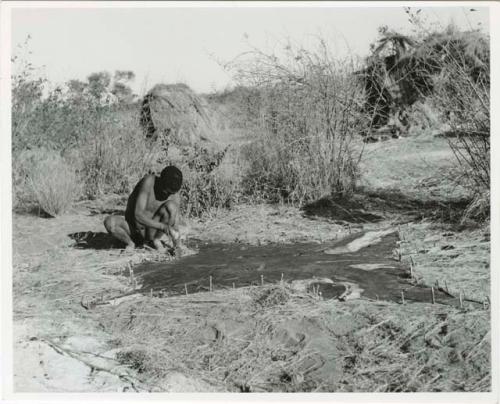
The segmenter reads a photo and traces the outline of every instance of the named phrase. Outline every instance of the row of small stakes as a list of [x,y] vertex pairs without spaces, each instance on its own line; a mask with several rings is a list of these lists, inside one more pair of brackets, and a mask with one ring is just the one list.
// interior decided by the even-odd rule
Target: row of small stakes
[[[450,293],[445,279],[445,288],[440,287],[438,279],[436,280],[435,285],[431,287],[431,300],[432,304],[435,304],[435,288],[446,293],[449,297],[456,297]],[[412,280],[416,279],[414,275],[414,267],[416,266],[412,256],[410,254],[410,276]],[[459,305],[462,310],[464,307],[465,294],[464,294],[463,290],[459,290]],[[400,226],[398,226],[398,235],[401,241],[405,241],[404,235],[401,231]],[[489,305],[489,300],[488,298],[482,301],[483,309],[487,309]],[[397,251],[398,255],[398,259],[401,263],[402,257],[401,248],[399,247]],[[403,289],[401,292],[401,303],[405,305],[405,297]]]
[[[133,289],[135,290],[137,286],[137,283],[134,274],[133,269],[131,264],[129,262],[128,267],[130,283],[131,284]],[[213,284],[212,277],[210,274],[209,279],[209,291],[213,293]],[[264,276],[265,275],[261,274],[260,278],[261,284],[261,286],[264,286]],[[185,294],[188,295],[187,283],[184,284]],[[280,279],[281,284],[283,283],[284,279],[284,275],[285,274],[281,273],[281,281]],[[153,295],[153,290],[151,287],[150,294],[152,298]],[[235,288],[235,283],[233,282],[232,286],[234,290]]]
[[[134,275],[133,269],[131,264],[129,262],[128,266],[130,279],[133,289],[136,289],[137,285]],[[435,284],[436,290],[440,290],[444,292],[451,297],[455,297],[449,291],[446,281],[444,281],[445,285],[445,289],[441,288],[437,279]],[[413,281],[415,279],[414,272],[415,263],[412,256],[410,254],[410,276]],[[464,294],[462,290],[460,290],[459,295],[459,304],[461,309],[465,308],[464,307],[464,302],[465,298]],[[435,290],[434,286],[431,286],[431,300],[432,304],[435,304]],[[213,293],[213,285],[212,276],[209,276],[209,291]],[[405,305],[405,297],[403,289],[401,292],[401,303]],[[484,310],[489,306],[489,298],[487,303],[486,299],[482,302]],[[399,227],[398,228],[398,234],[401,240],[404,241],[404,237]],[[401,261],[402,259],[401,249],[398,247],[398,260]],[[264,286],[264,276],[265,275],[261,274],[260,279],[261,286]],[[188,295],[188,290],[186,282],[184,288],[186,296]],[[283,283],[284,275],[285,274],[281,273],[281,284]],[[153,297],[153,289],[151,288],[150,292],[150,296]],[[315,295],[321,295],[321,292],[315,291]],[[235,290],[235,283],[233,282],[232,286]]]

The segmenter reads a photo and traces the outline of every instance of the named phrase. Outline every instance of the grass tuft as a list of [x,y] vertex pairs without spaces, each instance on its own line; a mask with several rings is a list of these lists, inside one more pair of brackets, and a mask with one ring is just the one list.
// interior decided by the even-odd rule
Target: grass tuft
[[67,163],[66,160],[57,153],[41,149],[23,153],[19,156],[19,160],[15,164],[20,170],[15,178],[14,191],[14,195],[17,206],[21,203],[34,205],[48,215],[54,217],[67,212],[72,205],[73,201],[80,195],[80,185],[76,174],[74,168]]

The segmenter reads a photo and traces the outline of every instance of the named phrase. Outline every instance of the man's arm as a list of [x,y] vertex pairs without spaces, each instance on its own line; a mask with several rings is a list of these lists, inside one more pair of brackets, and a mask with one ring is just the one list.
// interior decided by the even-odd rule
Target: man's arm
[[134,216],[137,222],[147,227],[153,228],[165,232],[168,230],[168,226],[164,224],[157,220],[150,218],[147,211],[147,205],[149,192],[153,188],[154,184],[154,178],[151,176],[147,176],[143,181],[137,196],[134,212]]
[[167,210],[169,219],[168,222],[168,230],[175,247],[179,246],[181,237],[180,230],[178,224],[179,213],[180,199],[178,195],[174,195],[172,199],[166,202],[165,207]]

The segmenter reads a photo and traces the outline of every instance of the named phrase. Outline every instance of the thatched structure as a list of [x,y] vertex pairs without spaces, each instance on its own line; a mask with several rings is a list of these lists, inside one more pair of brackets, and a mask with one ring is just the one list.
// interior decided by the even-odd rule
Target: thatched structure
[[206,110],[206,106],[203,100],[199,97],[185,84],[156,84],[143,98],[141,106],[141,124],[147,138],[153,140],[160,139],[166,145],[173,143],[182,146],[189,146],[202,143],[209,143],[213,133],[211,122]]
[[434,88],[438,81],[444,79],[439,77],[443,70],[451,66],[457,66],[468,74],[474,82],[480,81],[489,86],[489,66],[490,54],[488,37],[479,31],[459,32],[452,28],[442,32],[430,34],[421,40],[417,40],[401,34],[388,31],[383,34],[377,45],[373,47],[372,53],[367,59],[367,67],[356,74],[362,77],[366,93],[366,108],[372,117],[371,127],[376,130],[386,125],[392,120],[401,121],[401,116],[405,109],[413,104],[418,100],[433,94]]

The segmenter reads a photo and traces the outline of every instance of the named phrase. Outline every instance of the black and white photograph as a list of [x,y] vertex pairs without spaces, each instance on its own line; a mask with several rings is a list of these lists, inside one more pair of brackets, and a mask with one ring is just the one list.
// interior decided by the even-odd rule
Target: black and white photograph
[[3,398],[38,397],[59,393],[116,393],[111,397],[156,397],[158,393],[199,393],[198,399],[228,392],[227,400],[273,392],[284,401],[303,395],[292,393],[333,393],[322,397],[351,399],[361,392],[404,401],[421,393],[461,393],[480,402],[498,402],[498,263],[491,259],[498,207],[492,210],[490,119],[495,49],[492,33],[499,5],[492,2],[125,2],[5,2],[1,3],[2,213],[2,326]]

